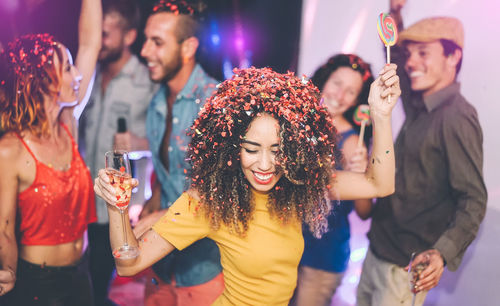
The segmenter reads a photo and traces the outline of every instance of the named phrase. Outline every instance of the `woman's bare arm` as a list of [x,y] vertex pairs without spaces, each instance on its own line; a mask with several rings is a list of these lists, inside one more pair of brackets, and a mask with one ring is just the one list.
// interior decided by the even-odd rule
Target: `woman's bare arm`
[[395,184],[395,165],[393,144],[391,126],[391,112],[401,93],[399,86],[399,79],[396,73],[396,65],[392,64],[385,66],[371,86],[369,99],[370,111],[374,128],[374,137],[372,154],[369,160],[368,168],[366,172],[362,174],[349,171],[338,171],[333,183],[335,187],[331,189],[330,196],[334,198],[338,197],[343,200],[352,199],[364,199],[386,196],[394,192]]
[[[363,173],[366,171],[368,163],[367,149],[364,144],[358,147],[358,143],[359,135],[353,135],[346,139],[345,138],[344,144],[342,150],[344,157],[345,162],[343,168],[348,171]],[[358,199],[354,201],[354,209],[359,217],[363,220],[368,219],[371,215],[372,205],[372,199]]]
[[17,265],[18,249],[15,233],[15,227],[17,204],[17,199],[19,182],[17,165],[19,164],[18,159],[21,153],[21,149],[19,141],[13,134],[3,136],[0,140],[0,234],[0,297],[14,288]]
[[82,78],[80,85],[80,90],[78,99],[80,103],[85,96],[91,79],[94,73],[97,60],[97,57],[101,47],[102,35],[102,13],[101,0],[82,0],[82,3],[78,31],[78,49],[75,62],[75,65],[81,74]]

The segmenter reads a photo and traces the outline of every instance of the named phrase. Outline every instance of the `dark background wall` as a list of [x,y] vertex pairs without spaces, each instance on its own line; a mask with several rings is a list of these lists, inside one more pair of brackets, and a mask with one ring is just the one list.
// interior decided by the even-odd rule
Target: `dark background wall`
[[[253,65],[258,67],[267,66],[281,72],[297,70],[302,0],[211,0],[205,1],[206,5],[204,16],[202,36],[202,47],[199,53],[199,60],[208,72],[219,79],[223,79],[233,67]],[[48,32],[67,45],[74,55],[77,45],[77,17],[79,13],[80,1],[56,0],[0,0],[0,40],[4,45],[15,37],[27,33]],[[138,1],[146,18],[154,1],[150,0]],[[142,35],[135,46],[134,51],[139,52],[142,41]]]

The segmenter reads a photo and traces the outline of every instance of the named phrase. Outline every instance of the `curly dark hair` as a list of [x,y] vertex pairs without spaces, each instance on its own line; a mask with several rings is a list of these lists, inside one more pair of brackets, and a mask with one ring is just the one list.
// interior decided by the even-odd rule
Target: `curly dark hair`
[[218,86],[218,90],[207,102],[191,128],[190,134],[192,138],[188,153],[192,169],[190,174],[192,187],[199,193],[201,204],[213,228],[218,229],[222,223],[237,234],[242,235],[247,231],[254,207],[249,184],[241,170],[240,161],[241,144],[252,120],[262,113],[268,114],[277,120],[280,127],[279,136],[279,151],[276,157],[276,169],[284,174],[270,192],[267,206],[272,216],[285,224],[294,219],[302,221],[308,225],[312,233],[319,237],[327,228],[326,218],[331,208],[325,199],[334,173],[334,150],[336,135],[336,130],[326,109],[319,104],[320,94],[315,86],[304,78],[300,79],[291,73],[281,74],[266,68],[258,69],[253,67],[248,69],[234,69],[235,75]]
[[[359,134],[360,130],[360,126],[355,123],[353,119],[353,116],[356,109],[360,104],[367,104],[371,84],[374,80],[371,70],[370,65],[363,61],[359,56],[352,54],[338,54],[329,58],[328,61],[318,68],[314,73],[311,79],[314,85],[316,85],[321,92],[326,82],[334,71],[341,67],[348,67],[360,73],[363,81],[362,89],[357,99],[357,103],[345,111],[343,115]],[[364,138],[363,141],[368,148],[372,135],[372,130],[371,126],[367,126],[365,130]]]

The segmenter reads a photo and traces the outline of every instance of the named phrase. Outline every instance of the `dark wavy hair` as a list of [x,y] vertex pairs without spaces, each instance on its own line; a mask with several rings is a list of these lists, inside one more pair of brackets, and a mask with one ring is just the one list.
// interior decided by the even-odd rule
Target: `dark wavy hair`
[[0,55],[0,132],[4,133],[11,132],[22,133],[25,129],[38,136],[48,132],[48,122],[43,103],[46,95],[56,95],[59,87],[62,73],[62,63],[57,68],[54,62],[54,55],[58,56],[60,62],[63,57],[60,45],[50,34],[30,34],[21,37],[8,44],[6,48]]
[[[334,72],[341,67],[348,67],[360,73],[363,81],[363,83],[361,91],[357,98],[357,103],[345,111],[343,115],[359,134],[360,130],[360,126],[355,123],[353,119],[354,112],[358,105],[363,104],[367,104],[371,84],[374,80],[371,70],[370,65],[363,61],[359,56],[352,54],[337,54],[337,55],[330,57],[327,62],[320,66],[314,73],[311,80],[318,88],[321,92],[325,84],[333,72]],[[363,141],[368,148],[372,135],[372,130],[371,126],[366,126]]]
[[247,231],[254,208],[249,184],[241,170],[240,159],[241,144],[252,120],[262,113],[268,114],[277,120],[280,128],[279,135],[279,151],[276,157],[276,169],[284,174],[270,192],[267,206],[272,216],[284,224],[294,219],[302,221],[308,225],[312,233],[319,237],[326,229],[330,206],[325,199],[327,195],[334,169],[334,150],[336,135],[336,130],[326,109],[319,104],[320,94],[315,86],[304,78],[300,79],[289,72],[283,75],[268,68],[252,68],[233,71],[235,75],[218,86],[218,90],[207,102],[191,128],[190,134],[192,138],[188,152],[192,170],[190,174],[191,186],[199,193],[201,204],[213,228],[218,229],[222,223],[232,231],[242,236]]

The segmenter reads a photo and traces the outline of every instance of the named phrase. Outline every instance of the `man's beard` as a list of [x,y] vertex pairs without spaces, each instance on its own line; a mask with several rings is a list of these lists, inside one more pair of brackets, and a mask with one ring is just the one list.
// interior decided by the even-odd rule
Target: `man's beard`
[[107,65],[115,62],[119,60],[122,56],[124,50],[123,46],[120,47],[111,49],[105,48],[101,48],[101,53],[104,49],[107,53],[101,58],[99,55],[99,63],[102,65]]
[[180,49],[179,49],[177,53],[175,58],[171,61],[164,67],[164,71],[165,75],[162,80],[163,84],[169,81],[174,78],[181,69],[183,64]]

